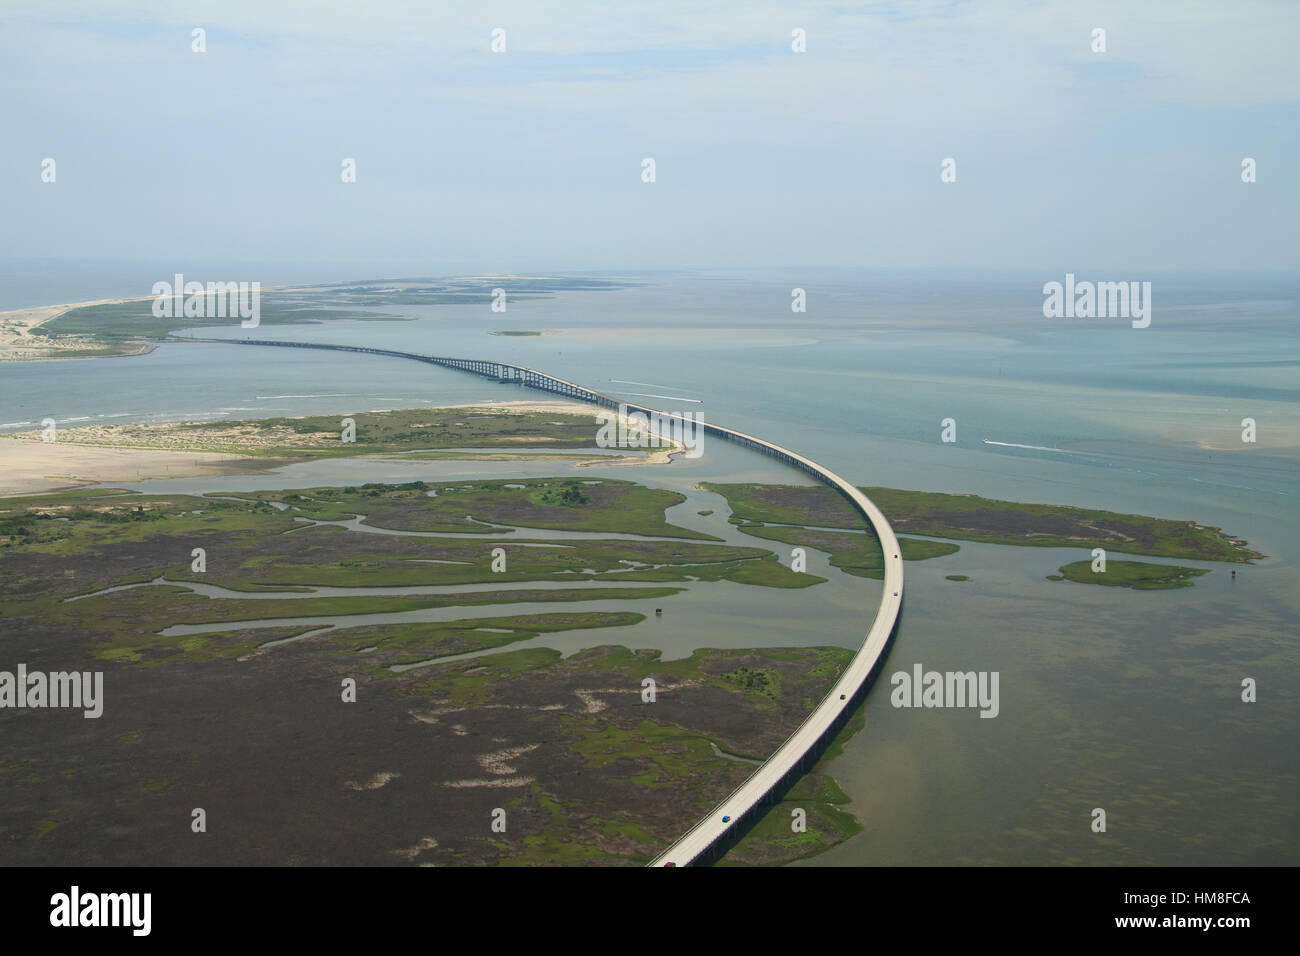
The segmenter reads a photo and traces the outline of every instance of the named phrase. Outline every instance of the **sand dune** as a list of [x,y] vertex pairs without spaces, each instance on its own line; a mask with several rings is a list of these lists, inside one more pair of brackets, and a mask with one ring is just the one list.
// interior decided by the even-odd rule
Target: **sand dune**
[[[46,443],[19,440],[8,436],[0,436],[0,495],[20,495],[41,493],[113,481],[133,481],[153,477],[194,477],[246,472],[255,461],[245,456],[146,449],[117,448],[59,442]],[[230,467],[233,462],[243,463],[245,467]]]

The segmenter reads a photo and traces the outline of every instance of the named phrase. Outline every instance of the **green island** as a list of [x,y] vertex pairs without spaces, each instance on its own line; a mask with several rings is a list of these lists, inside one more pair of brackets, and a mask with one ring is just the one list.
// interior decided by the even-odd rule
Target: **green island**
[[[83,426],[60,428],[58,441],[101,446],[210,452],[273,459],[276,464],[293,461],[390,454],[404,458],[439,457],[473,458],[478,456],[464,449],[497,449],[516,453],[499,457],[532,459],[540,456],[517,454],[524,448],[597,449],[593,416],[555,411],[524,411],[472,406],[347,413],[335,415],[221,421]],[[4,440],[41,441],[40,431],[34,430],[6,435]],[[344,438],[343,418],[351,418],[355,427],[350,441]],[[457,454],[438,453],[439,449],[461,449]],[[583,457],[581,453],[554,457]]]
[[637,284],[631,281],[572,276],[480,276],[378,280],[369,280],[313,286],[304,291],[320,296],[328,296],[342,303],[373,305],[392,304],[491,304],[496,297],[495,290],[502,289],[510,301],[553,297],[556,293],[568,291],[611,291],[631,287]]
[[[0,610],[18,658],[55,668],[89,658],[105,669],[107,704],[95,743],[105,760],[81,761],[64,735],[82,727],[30,722],[0,772],[12,798],[0,812],[18,860],[34,861],[79,838],[80,826],[112,827],[117,807],[149,807],[127,859],[146,864],[193,852],[169,821],[198,789],[223,780],[231,822],[250,837],[230,850],[213,840],[216,861],[269,859],[247,847],[313,844],[312,855],[268,858],[297,863],[328,862],[332,848],[302,839],[303,826],[272,796],[289,760],[298,785],[312,788],[315,822],[346,834],[359,813],[372,813],[361,856],[371,863],[645,863],[775,749],[840,674],[853,651],[826,647],[696,651],[687,659],[663,662],[658,653],[605,645],[565,657],[546,647],[498,650],[543,634],[637,625],[681,589],[656,583],[722,580],[802,588],[823,580],[784,569],[769,551],[715,543],[664,523],[664,511],[682,496],[625,482],[522,479],[514,482],[410,483],[204,496],[84,489],[0,500]],[[795,842],[757,828],[727,858],[777,863],[835,844],[856,830],[833,780],[816,773],[789,795],[807,812],[807,831]],[[491,527],[485,539],[435,536],[471,508],[476,520],[581,530],[619,522],[669,540],[555,540],[531,548]],[[334,743],[357,733],[338,687],[350,677],[384,743],[340,755]],[[433,536],[388,535],[314,522],[354,515],[375,527],[430,527]],[[417,586],[434,582],[438,593],[317,594],[315,589]],[[486,801],[510,814],[509,840],[481,826]],[[208,715],[172,723],[152,719],[178,693],[187,703],[176,712]],[[285,754],[280,736],[299,721],[318,728]],[[628,611],[561,609],[590,599],[626,601]],[[80,794],[91,789],[107,796],[84,821]],[[361,615],[436,615],[440,617],[372,623]],[[554,603],[557,610],[510,613],[509,604]],[[491,550],[506,547],[508,571],[491,571]],[[646,676],[659,685],[653,705],[640,697]],[[410,810],[428,805],[436,794],[436,823]],[[501,588],[457,592],[454,586],[488,582]],[[206,570],[192,568],[194,547],[205,549]],[[475,606],[494,609],[487,617],[465,616]],[[571,582],[548,590],[528,582]],[[77,818],[79,827],[45,825]]]
[[1209,570],[1147,562],[1108,560],[1105,572],[1092,572],[1092,561],[1084,560],[1061,566],[1059,575],[1054,575],[1051,579],[1108,586],[1126,587],[1139,590],[1156,590],[1193,587],[1193,578],[1210,573]]
[[[153,298],[120,302],[89,305],[73,308],[29,331],[30,338],[46,340],[53,346],[74,342],[75,348],[62,348],[56,353],[60,358],[97,357],[138,354],[142,343],[176,340],[171,334],[183,328],[224,326],[240,328],[241,319],[233,309],[225,309],[226,316],[180,318],[158,317],[153,314]],[[312,307],[294,299],[284,299],[272,293],[263,293],[259,302],[259,326],[317,324],[328,321],[412,321],[399,315],[352,309]]]
[[[1265,556],[1218,529],[1197,523],[1071,507],[1017,503],[974,496],[866,487],[861,489],[883,510],[896,532],[1004,545],[1070,548],[1105,548],[1123,553],[1238,563],[1246,563]],[[865,522],[833,489],[817,486],[704,483],[700,486],[725,496],[732,510],[731,522],[748,535],[818,548],[831,553],[830,564],[848,573],[877,578],[883,576],[883,558],[878,541],[868,530]],[[956,552],[958,544],[899,536],[904,560],[920,560]],[[1090,574],[1069,577],[1081,583],[1116,584]],[[1169,571],[1154,571],[1153,576],[1169,581]],[[1139,568],[1161,566],[1132,561]],[[950,576],[948,580],[965,580],[964,576]]]
[[[429,305],[448,306],[462,305],[491,306],[497,301],[496,289],[504,289],[510,302],[550,298],[560,291],[601,291],[625,288],[630,283],[588,278],[532,277],[500,277],[428,278],[363,281],[284,289],[265,289],[259,295],[257,328],[284,325],[317,324],[333,321],[415,321],[405,316],[375,310],[386,306]],[[154,316],[154,297],[77,306],[25,332],[32,345],[47,343],[59,358],[103,357],[136,355],[147,349],[147,343],[178,340],[173,333],[184,328],[241,327],[241,319],[235,312],[236,299],[219,292],[206,297],[215,314],[219,298],[221,315],[165,317]],[[543,332],[522,330],[490,333],[506,335],[539,335]]]
[[[736,521],[733,517],[732,522],[742,531],[752,536],[820,550],[830,553],[830,565],[855,576],[883,579],[883,554],[875,534],[829,531],[819,528],[771,526],[755,522]],[[936,542],[904,537],[898,537],[903,560],[916,561],[952,554],[959,550],[959,546],[948,542]]]
[[[480,483],[368,485],[353,489],[298,489],[209,498],[84,489],[0,500],[0,605],[10,640],[30,662],[99,661],[110,693],[97,746],[108,760],[69,763],[68,727],[32,722],[0,772],[13,796],[0,818],[26,836],[13,843],[18,859],[34,860],[72,836],[43,822],[77,817],[82,787],[107,794],[88,826],[111,826],[117,806],[151,805],[133,861],[159,861],[186,850],[164,822],[206,778],[221,779],[233,826],[250,827],[252,844],[289,845],[301,827],[285,809],[263,806],[283,768],[280,705],[323,730],[301,740],[295,778],[323,793],[312,811],[344,832],[362,794],[377,808],[402,796],[404,813],[378,817],[362,855],[371,862],[644,863],[752,769],[728,754],[761,761],[817,701],[853,655],[842,648],[699,650],[680,662],[611,645],[564,657],[549,648],[510,650],[440,663],[438,659],[493,650],[547,633],[636,625],[680,588],[639,586],[632,581],[797,578],[766,551],[693,540],[595,540],[509,550],[508,572],[490,571],[490,548],[519,541],[382,535],[307,522],[356,513],[379,525],[444,524],[471,502],[481,520],[511,519],[584,528],[605,511],[647,531],[664,531],[663,510],[681,496],[618,481],[571,486],[555,480],[522,480],[485,492]],[[339,755],[334,742],[356,733],[337,694],[341,678],[352,678],[385,731],[385,744],[367,750],[367,767]],[[821,845],[832,845],[854,830],[842,816],[834,783],[819,779],[812,792],[797,791]],[[315,587],[389,587],[432,581],[442,585],[503,581],[499,590],[422,594],[314,594]],[[181,689],[192,710],[213,715],[212,726],[153,722],[160,700]],[[628,601],[629,611],[508,611],[509,604],[570,603],[593,599]],[[485,800],[511,814],[511,839],[494,838],[481,823]],[[426,613],[451,608],[446,619],[351,624],[356,615]],[[762,861],[777,862],[809,852],[809,844],[762,848]],[[437,792],[437,834],[414,812]],[[573,581],[573,588],[510,587],[507,581]],[[653,706],[640,698],[646,675],[659,683]],[[230,707],[231,684],[260,705]],[[194,546],[205,549],[207,571],[191,568]],[[488,617],[463,617],[473,606],[503,607]],[[294,862],[328,861],[327,844],[307,856]],[[229,590],[225,595],[190,592],[189,583]],[[592,581],[615,581],[620,587],[581,588]],[[767,845],[758,833],[746,853]],[[553,510],[574,512],[566,523]]]

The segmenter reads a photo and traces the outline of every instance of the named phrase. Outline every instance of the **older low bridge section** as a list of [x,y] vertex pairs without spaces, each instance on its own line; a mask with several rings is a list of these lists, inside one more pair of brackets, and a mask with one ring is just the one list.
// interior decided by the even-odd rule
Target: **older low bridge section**
[[249,339],[187,339],[187,341],[218,342],[222,344],[235,344],[353,352],[393,357],[424,362],[474,374],[499,383],[518,384],[607,407],[617,408],[621,403],[614,398],[584,387],[526,367],[496,361],[455,358],[368,347],[302,342]]
[[[855,486],[810,459],[765,440],[710,423],[699,423],[706,433],[764,453],[802,471],[839,492],[872,527],[881,543],[884,560],[883,585],[879,607],[861,646],[830,691],[779,748],[736,789],[652,862],[652,866],[675,866],[706,862],[716,856],[763,813],[762,807],[778,799],[789,785],[812,766],[827,741],[835,735],[867,692],[881,668],[900,621],[903,597],[903,566],[899,544],[883,513]],[[607,408],[621,408],[669,421],[681,417],[625,402],[593,390],[526,367],[492,361],[451,358],[367,347],[248,339],[204,339],[209,342],[358,352],[420,361],[468,372],[502,383],[514,383]]]

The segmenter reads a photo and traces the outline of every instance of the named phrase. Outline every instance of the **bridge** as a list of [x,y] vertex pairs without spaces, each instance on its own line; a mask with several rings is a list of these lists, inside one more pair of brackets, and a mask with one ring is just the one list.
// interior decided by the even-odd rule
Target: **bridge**
[[[838,491],[875,531],[883,551],[884,571],[880,605],[865,640],[828,694],[766,761],[709,813],[651,862],[650,866],[679,866],[710,861],[733,838],[762,815],[764,807],[776,801],[789,785],[813,767],[824,744],[835,735],[870,688],[881,668],[900,619],[903,599],[903,565],[899,543],[884,515],[870,499],[843,478],[803,456],[762,439],[711,423],[699,423],[706,433],[764,453],[798,469]],[[670,421],[677,416],[629,403],[527,367],[493,361],[453,358],[358,346],[248,339],[201,339],[205,342],[358,352],[425,362],[474,374],[501,383],[514,383],[609,408],[623,408]]]

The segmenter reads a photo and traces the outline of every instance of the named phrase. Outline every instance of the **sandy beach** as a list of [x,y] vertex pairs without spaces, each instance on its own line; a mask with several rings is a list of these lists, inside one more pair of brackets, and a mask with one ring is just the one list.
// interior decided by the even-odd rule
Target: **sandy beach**
[[[150,297],[106,299],[29,308],[0,313],[0,361],[26,361],[61,357],[61,353],[98,349],[103,349],[103,343],[88,336],[71,336],[55,339],[32,335],[31,330],[57,318],[72,309],[85,306],[142,301]],[[148,353],[154,346],[141,342],[138,347],[115,353],[123,355]]]
[[[115,481],[226,475],[263,471],[275,465],[265,457],[209,450],[211,445],[249,452],[308,443],[311,437],[284,429],[252,428],[233,423],[229,430],[206,432],[201,441],[178,427],[180,423],[95,425],[59,429],[57,441],[44,442],[39,430],[0,435],[0,495],[31,495]],[[102,342],[81,336],[52,339],[31,335],[31,331],[77,307],[146,300],[150,297],[104,299],[27,308],[0,313],[0,362],[79,357],[68,353],[103,348]],[[444,406],[476,411],[500,411],[518,413],[592,414],[593,421],[602,408],[584,403],[540,399]],[[571,467],[584,468],[599,465],[670,465],[672,455],[686,451],[677,443],[671,448],[648,449],[623,456],[603,456],[575,461]],[[155,346],[141,342],[138,348],[118,355],[149,353]]]
[[190,477],[232,474],[249,471],[251,464],[263,469],[268,463],[243,456],[133,448],[117,448],[76,444],[60,441],[49,443],[18,440],[10,436],[0,436],[0,495],[30,495],[113,481],[132,481],[155,477]]
[[[310,444],[312,437],[286,428],[252,427],[232,421],[230,429],[207,432],[201,440],[180,427],[187,422],[142,424],[90,425],[58,429],[56,442],[43,442],[40,429],[0,436],[0,495],[30,495],[113,481],[228,475],[264,471],[284,463],[281,459],[212,451],[198,446],[210,444],[258,451]],[[482,412],[582,414],[599,412],[598,407],[571,402],[523,400],[447,407]],[[623,456],[581,457],[571,467],[584,468],[596,465],[670,465],[670,455],[686,451],[681,445],[670,448],[648,449]]]

